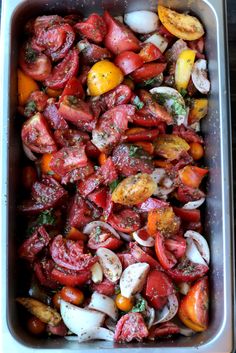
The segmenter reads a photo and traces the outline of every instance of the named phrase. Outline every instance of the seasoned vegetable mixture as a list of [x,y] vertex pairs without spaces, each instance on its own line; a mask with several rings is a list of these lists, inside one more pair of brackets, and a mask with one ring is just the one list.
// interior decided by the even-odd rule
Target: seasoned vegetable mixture
[[200,207],[205,200],[204,188],[201,184],[208,171],[204,164],[204,141],[200,131],[200,122],[207,114],[210,83],[207,77],[207,63],[204,51],[204,28],[198,19],[188,14],[179,13],[159,5],[157,12],[137,11],[113,18],[107,10],[101,15],[93,12],[87,19],[75,14],[63,17],[57,15],[41,16],[30,20],[25,27],[25,41],[20,48],[18,78],[19,111],[23,118],[21,137],[26,158],[22,173],[22,181],[24,198],[19,205],[19,212],[27,225],[19,249],[19,257],[33,278],[30,287],[25,289],[25,296],[16,298],[19,305],[25,308],[27,329],[34,335],[56,335],[80,342],[97,339],[121,342],[152,340],[183,334],[187,336],[208,329],[208,276],[210,255],[202,224]]

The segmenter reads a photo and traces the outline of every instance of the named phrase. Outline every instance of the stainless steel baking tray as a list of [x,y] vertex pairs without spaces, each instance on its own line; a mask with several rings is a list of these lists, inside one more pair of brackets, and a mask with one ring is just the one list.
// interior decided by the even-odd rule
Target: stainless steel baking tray
[[100,350],[125,352],[129,350],[133,352],[150,352],[161,348],[162,352],[215,352],[233,352],[233,258],[232,195],[231,162],[231,140],[230,123],[226,34],[225,17],[225,2],[221,0],[187,0],[159,1],[163,4],[182,11],[190,10],[202,20],[206,29],[206,50],[209,63],[209,74],[212,86],[209,107],[209,114],[202,124],[202,129],[205,136],[206,146],[206,163],[210,168],[207,203],[205,211],[205,232],[211,248],[211,283],[210,326],[207,331],[190,338],[183,337],[174,341],[170,340],[140,344],[136,343],[125,345],[115,345],[105,342],[93,342],[85,344],[79,344],[61,339],[36,339],[31,337],[24,331],[14,299],[21,289],[21,279],[16,267],[16,247],[17,239],[20,235],[20,222],[17,223],[16,210],[17,195],[20,188],[19,172],[21,151],[19,133],[19,122],[16,116],[17,98],[17,90],[16,73],[18,53],[18,47],[23,27],[28,18],[42,14],[66,14],[80,11],[86,15],[92,12],[108,9],[114,15],[122,14],[126,11],[149,9],[156,10],[157,1],[143,0],[62,0],[4,0],[3,4],[1,40],[1,108],[0,122],[2,175],[1,173],[2,218],[1,227],[3,263],[3,285],[1,289],[3,293],[4,352],[32,352],[34,348],[41,352],[48,352],[55,348],[59,352],[68,352],[75,349],[81,352],[93,352]]

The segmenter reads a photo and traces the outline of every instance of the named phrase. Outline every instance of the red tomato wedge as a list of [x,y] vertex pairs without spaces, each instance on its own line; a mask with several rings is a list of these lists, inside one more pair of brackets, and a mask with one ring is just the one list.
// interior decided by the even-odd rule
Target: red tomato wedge
[[144,61],[143,60],[139,55],[131,51],[124,51],[121,53],[115,58],[114,63],[121,69],[125,76],[126,75],[127,75],[134,71],[142,66]]

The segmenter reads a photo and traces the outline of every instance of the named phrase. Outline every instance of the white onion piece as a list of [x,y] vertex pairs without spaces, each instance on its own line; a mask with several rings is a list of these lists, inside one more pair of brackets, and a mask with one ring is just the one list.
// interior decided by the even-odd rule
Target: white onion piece
[[153,32],[157,30],[158,24],[158,17],[156,13],[149,11],[142,10],[140,11],[136,11],[128,13],[124,15],[124,21],[134,32],[142,34],[147,34]]
[[94,292],[91,297],[91,300],[88,306],[89,309],[93,309],[97,311],[99,311],[111,317],[112,319],[117,320],[118,315],[118,311],[114,301],[113,299],[105,295],[101,294],[97,292]]
[[112,320],[109,316],[105,321],[105,326],[110,330],[113,332],[115,332],[116,326],[116,321]]
[[168,177],[166,177],[162,180],[161,184],[166,188],[167,188],[167,189],[172,187],[173,183],[172,179]]
[[149,271],[150,266],[146,263],[136,263],[129,266],[124,270],[120,279],[120,287],[121,293],[124,297],[129,298],[142,290],[143,287],[146,280],[147,275]]
[[166,322],[172,319],[177,314],[178,308],[179,307],[178,300],[175,294],[172,294],[168,296],[168,304],[160,311],[156,311],[156,316],[154,321],[153,324],[154,325],[158,323],[161,323]]
[[156,194],[154,195],[161,199],[166,200],[167,200],[167,196],[173,191],[174,191],[175,187],[174,186],[169,188],[167,188],[159,186]]
[[94,221],[89,223],[84,227],[83,232],[83,233],[88,234],[90,234],[94,228],[99,227],[100,227],[108,231],[114,235],[117,239],[120,239],[120,237],[116,230],[107,223],[100,221]]
[[179,292],[184,295],[185,295],[189,292],[190,288],[190,287],[189,283],[185,282],[182,282],[178,284]]
[[165,169],[163,168],[155,168],[155,169],[150,176],[151,176],[155,183],[157,183],[157,184],[165,177],[166,173]]
[[184,235],[184,237],[193,239],[196,242],[197,246],[198,249],[201,254],[201,255],[208,265],[210,261],[210,252],[208,244],[205,238],[199,233],[195,231],[191,230],[188,230]]
[[124,19],[123,16],[115,16],[114,18],[121,23],[124,23]]
[[204,59],[199,59],[194,63],[191,76],[192,78],[193,83],[197,90],[203,94],[207,94],[210,90],[210,82],[207,77],[207,61]]
[[23,143],[23,149],[26,156],[32,161],[36,161],[37,159],[37,158],[31,150]]
[[104,314],[93,310],[84,309],[69,303],[61,299],[60,304],[60,308],[61,314],[63,321],[70,331],[78,335],[83,331],[89,330],[92,327],[100,327],[102,324],[104,320],[105,316]]
[[132,236],[126,233],[120,232],[121,231],[118,232],[121,238],[126,241],[129,242],[133,241],[133,240]]
[[193,239],[189,238],[188,238],[186,242],[187,242],[186,254],[185,254],[188,259],[192,262],[198,264],[206,265],[206,263],[200,253]]
[[197,333],[189,328],[185,327],[180,327],[180,332],[179,330],[180,334],[182,334],[184,336],[189,337]]
[[114,283],[115,282],[119,279],[122,273],[122,265],[118,257],[115,253],[108,249],[104,248],[101,248],[97,249],[96,254],[99,258],[99,262],[103,270],[104,276]]
[[138,243],[143,246],[149,247],[153,247],[155,243],[155,239],[152,237],[151,236],[149,237],[145,240],[140,237],[138,233],[140,231],[136,231],[132,233],[134,240]]
[[155,33],[152,35],[143,42],[146,43],[151,43],[155,45],[155,46],[159,48],[159,50],[163,53],[166,49],[168,45],[168,42],[164,37],[157,33]]
[[[164,103],[164,106],[168,112],[172,115],[177,125],[180,125],[184,123],[186,124],[186,119],[188,112],[185,105],[185,102],[182,96],[176,89],[166,86],[159,86],[161,87],[156,87],[152,88],[149,92],[152,94],[162,95]],[[181,114],[177,114],[174,110],[176,102],[177,102],[182,109],[182,113]]]
[[200,124],[200,122],[198,121],[196,122],[191,125],[190,124],[190,128],[191,128],[196,132],[197,132],[201,131]]
[[109,341],[113,341],[114,339],[114,333],[111,331],[105,328],[101,327],[95,327],[82,331],[76,336],[66,336],[65,338],[69,341],[76,341],[79,343],[85,342],[90,340],[97,339]]
[[153,325],[155,317],[155,309],[151,307],[147,306],[146,313],[147,311],[147,325],[148,329]]
[[99,262],[96,262],[91,268],[91,270],[90,268],[92,274],[91,278],[94,283],[98,283],[102,282],[103,276],[103,271],[101,265],[100,266]]
[[192,209],[196,209],[200,207],[204,202],[205,201],[205,197],[204,197],[200,199],[195,201],[191,201],[185,204],[182,208],[192,210]]

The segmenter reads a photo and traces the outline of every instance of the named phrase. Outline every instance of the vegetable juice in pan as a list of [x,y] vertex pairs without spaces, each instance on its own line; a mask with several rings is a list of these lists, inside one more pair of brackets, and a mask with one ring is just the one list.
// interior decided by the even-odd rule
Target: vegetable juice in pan
[[123,342],[150,340],[182,334],[190,335],[208,328],[208,276],[210,256],[201,221],[200,207],[206,198],[201,182],[208,172],[204,164],[204,144],[199,123],[207,114],[210,83],[207,77],[207,63],[204,53],[204,29],[200,21],[191,15],[181,14],[159,5],[157,13],[146,11],[136,11],[114,19],[106,10],[102,16],[93,13],[86,20],[74,14],[64,17],[56,15],[36,17],[25,25],[25,39],[20,49],[18,77],[19,111],[24,117],[21,133],[23,148],[28,159],[22,169],[22,182],[25,197],[19,206],[19,211],[28,223],[18,254],[28,267],[32,282],[30,288],[25,288],[25,297],[18,297],[17,301],[27,310],[26,327],[34,335],[56,335],[80,342],[96,339]]

